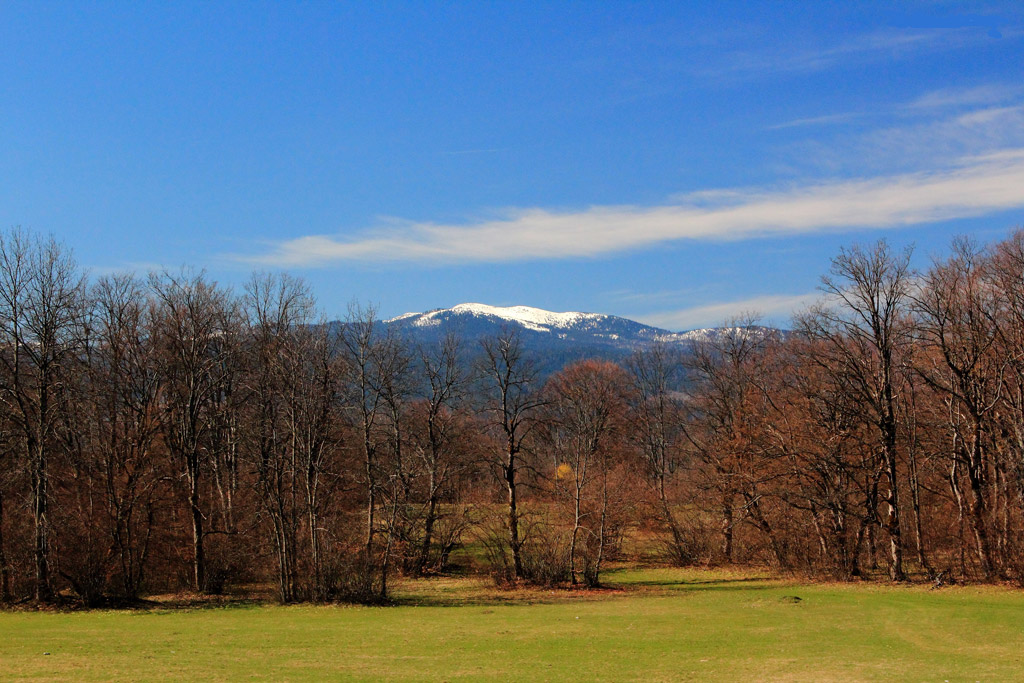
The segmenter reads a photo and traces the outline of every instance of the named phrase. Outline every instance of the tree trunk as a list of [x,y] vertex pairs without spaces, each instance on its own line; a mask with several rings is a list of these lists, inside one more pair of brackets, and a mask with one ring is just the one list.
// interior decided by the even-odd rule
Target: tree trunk
[[927,559],[924,548],[921,514],[920,491],[920,485],[918,476],[916,456],[912,450],[908,459],[912,510],[914,526],[915,542],[917,553],[917,560],[930,576],[935,573]]
[[311,568],[313,577],[312,596],[313,600],[323,600],[324,596],[319,537],[319,524],[317,512],[317,503],[316,484],[308,481],[311,475],[307,475],[307,512],[309,531]]
[[3,498],[3,492],[0,490],[0,604],[6,604],[11,601],[10,584],[10,570],[5,551],[3,528],[4,515]]
[[981,448],[981,432],[979,420],[975,420],[975,432],[968,459],[967,473],[972,496],[968,504],[973,534],[975,538],[976,550],[983,578],[987,580],[991,578],[992,570],[991,551],[986,519],[986,508],[983,458]]
[[723,539],[722,542],[722,551],[724,559],[728,563],[732,563],[734,559],[733,528],[734,524],[734,518],[731,494],[724,494],[722,504],[722,519],[721,526]]
[[428,563],[433,530],[436,518],[436,511],[438,500],[434,484],[434,474],[432,470],[430,487],[431,493],[429,498],[427,511],[424,522],[424,536],[422,541],[417,564],[417,573],[421,575],[425,573],[427,563]]
[[888,510],[886,527],[890,540],[890,565],[889,574],[892,581],[900,582],[906,579],[903,564],[903,550],[902,546],[900,512],[898,500],[895,456],[890,454],[887,464],[889,481],[890,485],[886,500]]
[[35,538],[35,574],[34,597],[37,602],[49,602],[53,597],[49,573],[48,487],[48,480],[45,449],[40,442],[36,441],[29,446],[32,457],[32,477],[33,511]]
[[202,512],[200,506],[200,499],[198,481],[198,472],[190,472],[190,487],[189,504],[192,523],[193,539],[193,578],[195,590],[203,593],[206,589],[206,572],[204,546],[204,525]]
[[508,509],[507,522],[510,546],[513,557],[513,563],[514,579],[519,580],[524,578],[519,535],[517,500],[517,489],[514,451],[510,448],[510,452],[508,456],[508,463],[505,469],[505,480],[507,485],[508,501]]
[[577,484],[574,497],[574,524],[571,535],[570,548],[570,576],[572,585],[577,585],[576,556],[576,549],[577,539],[580,528],[581,511],[580,508],[580,500],[581,494],[579,486]]

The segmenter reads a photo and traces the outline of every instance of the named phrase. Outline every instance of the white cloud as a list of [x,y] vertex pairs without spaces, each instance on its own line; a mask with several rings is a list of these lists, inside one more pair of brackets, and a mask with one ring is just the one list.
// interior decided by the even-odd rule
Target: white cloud
[[710,304],[676,310],[663,311],[644,315],[630,316],[643,323],[666,329],[679,331],[720,325],[731,319],[748,314],[758,314],[763,321],[784,324],[796,313],[821,300],[823,295],[820,291],[794,295],[766,295],[735,301]]
[[1018,96],[1024,89],[1018,85],[994,83],[978,86],[940,89],[927,92],[906,105],[907,109],[919,110],[977,105],[989,105],[1009,100]]
[[[778,130],[876,120],[886,117],[911,118],[917,120],[930,119],[930,125],[934,126],[936,117],[948,115],[950,111],[961,111],[969,107],[986,107],[975,112],[949,119],[949,123],[960,125],[985,124],[1002,114],[1016,112],[1020,107],[994,106],[1004,104],[1019,97],[1024,91],[1024,86],[1002,83],[991,83],[972,87],[946,88],[928,91],[909,101],[896,104],[877,106],[869,110],[840,112],[795,119],[765,127],[765,130]],[[971,118],[977,112],[982,118]]]
[[706,71],[708,76],[722,77],[729,75],[776,75],[781,73],[821,71],[835,67],[875,62],[926,53],[953,50],[992,40],[983,27],[959,27],[905,28],[890,27],[851,36],[831,44],[824,43],[810,48],[794,45],[791,40],[775,50],[737,51],[719,65]]
[[795,119],[778,124],[767,126],[764,130],[779,130],[793,128],[815,126],[821,126],[832,124],[846,123],[863,118],[864,114],[861,112],[845,112],[843,113],[831,114],[819,116]]
[[464,225],[406,222],[367,232],[356,238],[311,235],[279,243],[262,255],[236,257],[250,263],[289,267],[321,266],[341,262],[481,263],[598,256],[685,240],[722,241],[872,228],[892,228],[981,215],[995,211],[1024,207],[1024,147],[962,160],[958,165],[943,170],[822,183],[774,191],[756,190],[724,192],[720,201],[686,202],[650,207],[624,206],[596,206],[577,211],[558,212],[539,208],[512,209],[490,219]]
[[829,134],[790,143],[786,153],[790,166],[803,169],[808,173],[828,171],[871,176],[880,173],[895,174],[914,170],[947,168],[958,159],[988,155],[1008,151],[1024,149],[1024,103],[1018,98],[1024,89],[1014,85],[991,84],[979,87],[930,91],[909,102],[876,108],[862,117],[862,123],[874,125],[828,130]]

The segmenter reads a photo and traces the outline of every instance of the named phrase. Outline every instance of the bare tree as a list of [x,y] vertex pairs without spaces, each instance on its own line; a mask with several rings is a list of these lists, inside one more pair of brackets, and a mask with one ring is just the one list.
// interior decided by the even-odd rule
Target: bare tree
[[710,481],[707,485],[717,494],[721,507],[724,558],[733,561],[733,529],[737,522],[748,522],[758,529],[769,542],[775,562],[784,568],[788,563],[765,505],[766,493],[762,484],[774,476],[770,451],[759,438],[771,398],[766,386],[769,380],[765,361],[766,349],[772,339],[770,333],[758,325],[756,316],[748,315],[729,321],[718,334],[698,342],[684,363],[690,372],[691,394],[687,402],[688,418],[686,432],[687,441],[695,456],[709,467]]
[[303,474],[312,586],[311,596],[318,601],[328,597],[324,574],[323,509],[326,500],[339,493],[337,483],[341,475],[328,469],[340,447],[335,424],[341,420],[338,411],[341,379],[344,374],[344,367],[339,357],[338,340],[325,322],[321,321],[316,325],[307,325],[297,329],[297,353],[290,357],[289,374],[296,385],[294,399],[289,406],[290,431],[295,435],[298,462]]
[[[462,362],[458,337],[448,335],[437,348],[419,347],[420,368],[424,397],[419,410],[413,413],[418,419],[412,432],[413,447],[422,464],[426,480],[425,503],[423,513],[422,534],[413,569],[421,575],[427,568],[435,535],[435,528],[440,518],[439,507],[444,492],[466,468],[465,458],[459,459],[465,416],[461,414],[466,396],[468,377]],[[443,562],[444,550],[438,562]]]
[[535,386],[537,375],[533,364],[524,354],[520,338],[516,332],[506,332],[496,337],[482,339],[483,356],[480,365],[480,372],[487,396],[484,411],[489,417],[490,424],[499,434],[504,448],[492,460],[507,491],[507,506],[506,527],[513,564],[513,577],[517,580],[525,578],[520,530],[519,491],[519,473],[523,463],[521,459],[525,441],[536,425],[537,412],[544,402]]
[[[152,451],[160,425],[159,417],[160,379],[156,369],[154,341],[151,335],[151,310],[144,285],[131,275],[117,275],[100,279],[93,288],[86,392],[77,411],[81,417],[89,416],[90,425],[82,425],[81,431],[94,434],[93,443],[87,443],[102,485],[109,535],[121,582],[120,593],[127,599],[137,599],[144,577],[153,534],[158,492],[163,474]],[[80,419],[71,421],[70,429],[78,431]]]
[[[352,304],[340,334],[341,347],[347,370],[346,385],[346,405],[354,410],[363,453],[363,482],[366,490],[365,541],[364,558],[367,584],[365,594],[378,593],[381,598],[386,597],[387,579],[403,483],[396,473],[403,468],[401,421],[402,403],[407,391],[405,380],[410,360],[398,340],[378,327],[375,308]],[[377,515],[377,508],[385,493],[390,494],[390,516],[383,528],[385,533],[382,547],[378,548],[375,540],[381,525]],[[374,591],[373,575],[379,569],[380,586]],[[392,467],[388,469],[385,459],[389,455]]]
[[185,485],[186,504],[191,524],[192,546],[192,578],[194,589],[202,591],[207,589],[207,566],[204,542],[213,529],[207,528],[203,497],[204,476],[209,467],[211,433],[214,428],[213,403],[224,367],[222,340],[230,332],[226,327],[232,302],[229,293],[209,280],[205,275],[185,271],[179,274],[164,273],[151,275],[150,284],[157,301],[155,331],[158,340],[161,380],[164,386],[163,427],[164,440],[178,465]]
[[53,238],[42,239],[18,230],[0,234],[0,388],[0,399],[16,426],[30,473],[32,510],[35,530],[34,565],[34,596],[37,601],[48,601],[52,596],[50,568],[50,458],[55,445],[55,432],[60,419],[59,393],[81,346],[85,282],[70,252]]
[[[599,585],[601,569],[609,539],[609,517],[614,513],[610,480],[616,460],[615,456],[625,425],[627,375],[618,365],[605,361],[588,360],[571,365],[550,379],[545,389],[548,396],[548,436],[561,467],[568,467],[572,472],[567,476],[573,511],[573,523],[569,547],[570,579],[573,585],[578,584],[578,574],[582,573],[588,586]],[[596,497],[590,490],[597,486]]]
[[815,343],[795,335],[776,349],[775,360],[771,365],[769,392],[772,406],[762,435],[776,455],[784,477],[772,486],[777,496],[795,512],[808,515],[817,540],[820,561],[836,576],[846,578],[861,575],[858,558],[859,537],[873,518],[859,514],[866,507],[874,479],[874,454],[863,446],[864,440],[857,417],[859,408],[828,371],[807,360],[816,354]]
[[830,274],[822,278],[822,290],[833,299],[829,305],[820,305],[798,320],[798,329],[808,337],[821,342],[822,356],[816,360],[838,371],[843,388],[864,408],[863,420],[872,427],[876,435],[879,468],[885,475],[886,530],[890,541],[889,574],[893,581],[905,580],[898,470],[899,396],[904,386],[901,367],[911,338],[907,317],[911,280],[909,265],[910,250],[895,254],[883,240],[869,249],[857,246],[842,250],[833,260]]
[[298,556],[298,530],[302,516],[301,479],[304,473],[299,467],[301,428],[296,419],[302,390],[299,355],[304,351],[298,344],[302,327],[309,324],[314,306],[308,287],[303,282],[286,275],[256,274],[246,284],[244,300],[248,331],[251,337],[247,405],[252,414],[253,444],[252,460],[256,474],[256,485],[265,511],[271,521],[272,537],[278,562],[278,585],[281,601],[290,603],[299,597]]
[[[999,346],[996,320],[998,304],[997,293],[984,279],[982,257],[979,250],[968,241],[961,240],[954,243],[954,254],[944,263],[936,263],[925,276],[914,306],[920,316],[917,322],[925,347],[933,352],[918,354],[918,365],[925,380],[943,396],[948,405],[949,429],[952,436],[952,457],[961,463],[971,492],[969,508],[977,555],[982,573],[987,579],[994,569],[993,550],[989,532],[989,512],[992,505],[989,475],[990,467],[990,436],[997,430],[992,418],[999,404],[1007,361]],[[958,478],[954,473],[950,482],[958,486]]]
[[626,366],[632,381],[632,432],[634,443],[643,460],[648,481],[657,495],[658,517],[671,534],[671,554],[678,563],[689,563],[695,559],[694,549],[674,511],[675,502],[671,498],[671,481],[683,463],[682,445],[684,441],[682,397],[682,364],[678,352],[663,344],[658,344],[634,354],[627,361]]
[[384,545],[380,558],[380,581],[379,596],[381,600],[386,599],[391,560],[396,550],[396,543],[408,543],[410,522],[408,512],[415,471],[412,461],[405,447],[408,439],[406,432],[407,405],[412,389],[410,372],[412,360],[406,345],[391,335],[386,333],[379,341],[375,350],[376,380],[385,409],[383,424],[385,435],[383,440],[386,458],[381,464],[381,494],[388,510]]

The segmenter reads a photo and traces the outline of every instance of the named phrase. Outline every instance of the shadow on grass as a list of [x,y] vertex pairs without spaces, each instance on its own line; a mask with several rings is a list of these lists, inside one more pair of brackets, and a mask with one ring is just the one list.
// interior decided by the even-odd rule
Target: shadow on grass
[[509,596],[493,596],[469,597],[465,598],[450,596],[403,596],[395,598],[391,604],[395,606],[436,607],[491,607],[517,605],[543,605],[565,603],[571,600],[554,598],[546,599],[542,597],[533,595],[528,596],[518,595],[516,590],[511,590]]
[[27,600],[0,606],[0,613],[38,612],[59,613],[100,612],[151,613],[189,611],[204,611],[228,609],[248,609],[281,604],[275,601],[260,597],[184,596],[174,596],[163,599],[108,600],[100,604],[88,605],[77,599],[63,597],[48,603],[38,603]]
[[740,592],[773,590],[780,587],[777,580],[763,577],[744,577],[740,578],[727,578],[703,580],[652,579],[632,580],[618,584],[610,584],[629,592],[668,595],[683,595],[691,593]]
[[510,588],[481,585],[452,585],[433,591],[421,584],[401,593],[393,599],[392,604],[400,606],[457,607],[489,607],[515,605],[560,604],[628,598],[634,596],[674,595],[681,596],[690,593],[761,591],[777,589],[781,587],[777,579],[760,576],[687,580],[679,578],[658,578],[616,581],[616,572],[609,572],[608,580],[603,587],[588,589],[563,587],[543,588],[525,586]]
[[[604,585],[598,588],[542,587],[533,586],[501,587],[478,577],[454,575],[403,582],[386,602],[371,604],[355,602],[295,603],[302,605],[317,605],[381,607],[478,607],[487,608],[518,605],[547,605],[625,599],[635,596],[684,596],[688,594],[721,592],[764,591],[781,587],[778,579],[761,575],[748,576],[688,577],[677,574],[637,576],[628,570],[611,569],[607,572]],[[166,612],[230,610],[245,610],[282,605],[262,587],[258,590],[217,596],[196,594],[167,595],[88,608],[70,601],[41,608],[24,605],[8,607],[8,611],[33,611],[40,610],[64,612],[88,611],[92,609],[155,613]]]

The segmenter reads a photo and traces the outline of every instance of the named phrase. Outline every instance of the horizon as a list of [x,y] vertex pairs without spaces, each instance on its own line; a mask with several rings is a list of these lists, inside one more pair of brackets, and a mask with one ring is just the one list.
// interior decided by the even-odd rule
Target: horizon
[[253,269],[286,270],[308,281],[325,316],[338,320],[351,300],[372,303],[383,319],[475,301],[556,311],[595,311],[674,331],[713,327],[742,312],[760,310],[765,324],[784,328],[792,314],[818,300],[818,281],[841,246],[885,239],[896,249],[914,245],[913,266],[923,269],[960,234],[991,243],[1022,224],[1024,205],[1024,7],[1007,1],[960,7],[928,3],[786,6],[702,2],[681,6],[539,4],[230,5],[7,4],[0,8],[0,85],[7,94],[0,136],[0,225],[55,235],[93,274],[194,266],[236,289]]

